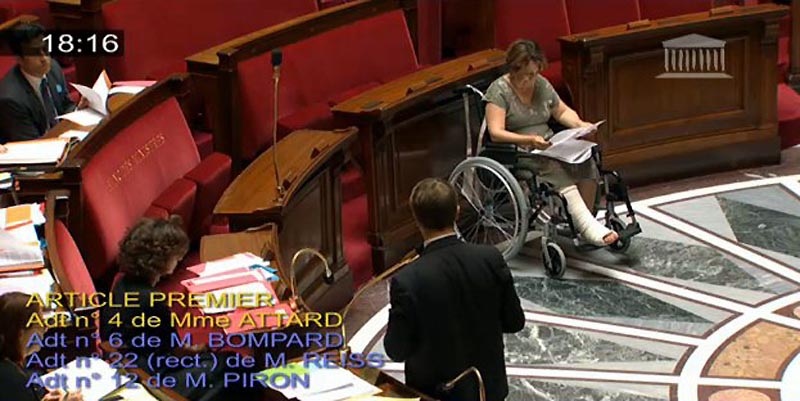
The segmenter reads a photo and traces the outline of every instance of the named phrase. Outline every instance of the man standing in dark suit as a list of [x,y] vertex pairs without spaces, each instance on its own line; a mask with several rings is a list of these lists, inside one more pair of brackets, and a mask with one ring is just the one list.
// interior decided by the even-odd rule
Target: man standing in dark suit
[[405,361],[406,384],[430,395],[446,400],[470,401],[479,399],[477,380],[465,379],[449,392],[442,391],[442,385],[470,367],[477,367],[485,384],[487,401],[501,401],[509,394],[505,367],[503,333],[518,332],[524,327],[525,319],[508,267],[499,251],[492,247],[464,243],[455,236],[454,224],[458,211],[458,197],[451,184],[439,179],[426,179],[415,186],[409,199],[413,215],[425,241],[425,246],[419,258],[392,279],[390,290],[391,305],[388,328],[384,341],[386,353],[395,361]]
[[12,51],[17,56],[17,64],[0,82],[0,143],[36,139],[57,123],[56,117],[71,111],[75,108],[69,97],[67,85],[62,70],[58,63],[50,58],[43,40],[45,32],[39,24],[23,23],[11,30],[8,40]]

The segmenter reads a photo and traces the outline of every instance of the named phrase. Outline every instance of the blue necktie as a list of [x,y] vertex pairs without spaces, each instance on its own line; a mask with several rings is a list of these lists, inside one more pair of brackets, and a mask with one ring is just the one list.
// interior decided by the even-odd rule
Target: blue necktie
[[40,87],[40,91],[47,120],[48,124],[48,130],[57,124],[57,119],[56,121],[57,114],[53,98],[46,78],[41,81]]

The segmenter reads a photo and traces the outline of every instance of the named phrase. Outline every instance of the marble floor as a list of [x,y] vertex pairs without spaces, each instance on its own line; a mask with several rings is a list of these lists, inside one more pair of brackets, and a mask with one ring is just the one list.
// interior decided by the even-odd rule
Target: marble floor
[[[521,332],[506,336],[506,357],[510,388],[509,401],[647,401],[651,400],[700,401],[800,400],[800,197],[800,175],[782,174],[741,172],[723,185],[700,186],[683,183],[671,184],[678,191],[656,191],[649,187],[634,193],[636,214],[643,230],[624,255],[606,251],[580,252],[564,242],[569,270],[562,281],[544,277],[538,241],[532,241],[509,263],[528,323]],[[355,351],[382,352],[382,338],[389,313],[385,281],[372,288],[360,302],[360,328],[349,343]],[[402,379],[403,364],[389,363],[385,370]]]

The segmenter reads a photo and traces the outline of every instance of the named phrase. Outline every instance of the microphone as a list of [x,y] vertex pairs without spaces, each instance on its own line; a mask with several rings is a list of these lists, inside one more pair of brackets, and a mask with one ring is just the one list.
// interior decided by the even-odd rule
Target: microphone
[[279,72],[282,63],[283,57],[282,50],[280,49],[274,49],[271,53],[271,62],[273,67],[273,71],[278,72]]
[[323,281],[330,286],[334,281],[334,275],[327,261],[326,257],[316,250],[312,248],[303,248],[295,252],[292,259],[289,271],[289,283],[292,303],[297,304],[298,299],[308,312],[311,310],[305,302],[297,295],[295,266],[296,266],[300,256],[305,254],[309,254],[321,260],[323,264]]
[[280,177],[277,157],[278,149],[277,129],[278,117],[279,89],[280,69],[283,58],[282,52],[279,48],[273,50],[271,54],[271,60],[273,68],[273,87],[274,91],[273,102],[273,142],[272,146],[275,181],[277,188],[277,198],[275,199],[275,203],[282,203],[285,194],[285,190],[281,181]]
[[442,393],[447,393],[451,391],[458,382],[465,378],[468,374],[473,374],[477,377],[479,392],[479,401],[486,401],[485,388],[483,380],[481,375],[478,369],[474,367],[470,367],[457,376],[456,378],[446,383],[437,386],[437,390]]

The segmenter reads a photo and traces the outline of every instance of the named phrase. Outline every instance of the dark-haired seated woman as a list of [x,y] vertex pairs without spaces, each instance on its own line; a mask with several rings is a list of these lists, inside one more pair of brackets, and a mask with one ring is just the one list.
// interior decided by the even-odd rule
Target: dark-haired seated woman
[[[168,220],[144,218],[132,227],[120,244],[118,262],[122,275],[116,282],[111,292],[116,299],[123,299],[125,293],[137,293],[139,308],[112,307],[105,308],[102,313],[101,337],[107,341],[114,332],[124,345],[122,350],[126,353],[132,352],[137,355],[135,366],[142,368],[152,375],[158,374],[162,377],[173,377],[178,384],[170,389],[191,400],[213,400],[234,399],[230,395],[243,393],[242,389],[224,388],[222,381],[224,357],[220,357],[216,369],[212,368],[213,358],[205,346],[171,347],[172,335],[177,332],[171,326],[170,311],[164,302],[149,303],[151,296],[158,293],[156,286],[162,278],[171,275],[188,250],[189,240],[177,215]],[[196,356],[200,366],[165,368],[154,370],[149,369],[147,361],[151,354],[157,356]],[[158,337],[161,341],[158,347],[131,347],[133,338],[144,334],[146,338]],[[137,327],[132,326],[132,318],[144,314],[146,319],[155,316],[160,319],[160,325]],[[206,377],[206,388],[187,385],[186,378],[190,372],[195,379]],[[107,323],[112,321],[120,323],[119,327]],[[113,318],[118,313],[119,318]]]
[[25,327],[32,314],[42,314],[41,306],[36,303],[27,306],[30,296],[19,292],[13,292],[0,295],[0,316],[2,320],[0,327],[0,391],[2,400],[25,401],[83,401],[80,392],[71,392],[67,394],[60,390],[48,390],[35,384],[28,386],[29,374],[24,368],[24,358],[39,350],[39,345],[32,343],[30,347],[26,346],[30,338],[35,334],[44,335],[46,329],[39,327]]

